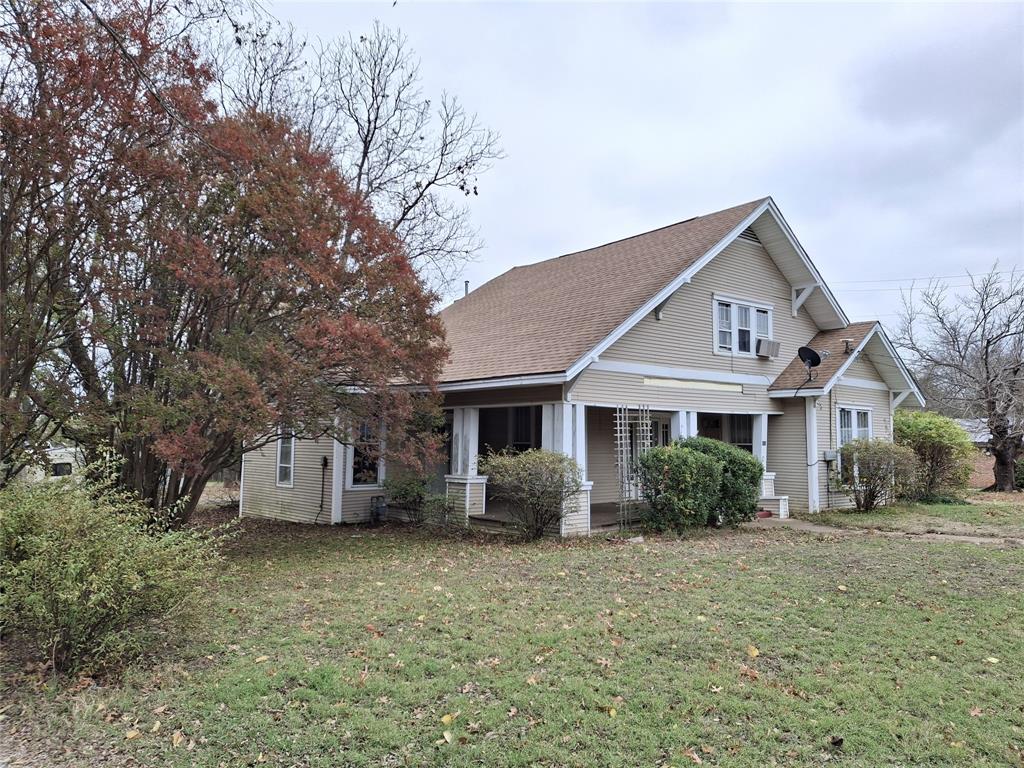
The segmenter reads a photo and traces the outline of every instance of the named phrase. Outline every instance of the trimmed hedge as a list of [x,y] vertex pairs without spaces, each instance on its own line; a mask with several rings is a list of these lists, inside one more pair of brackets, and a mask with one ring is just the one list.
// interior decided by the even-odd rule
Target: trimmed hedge
[[718,498],[714,508],[719,514],[722,523],[732,525],[753,519],[756,512],[761,491],[761,482],[764,470],[760,461],[749,452],[728,443],[706,437],[693,437],[677,441],[677,445],[701,453],[722,463],[721,481],[718,492]]
[[643,496],[648,506],[640,511],[644,526],[657,531],[678,530],[705,525],[717,508],[722,480],[722,462],[690,448],[677,444],[670,446],[652,448],[637,461],[637,468]]

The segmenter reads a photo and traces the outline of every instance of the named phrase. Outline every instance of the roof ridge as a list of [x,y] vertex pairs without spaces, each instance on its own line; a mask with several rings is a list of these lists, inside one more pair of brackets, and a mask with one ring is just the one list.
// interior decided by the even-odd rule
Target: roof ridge
[[769,199],[769,195],[725,208],[707,213],[694,216],[644,231],[612,240],[592,246],[527,264],[513,266],[509,271],[531,267],[571,256],[573,256],[642,237],[674,227],[708,217],[720,214],[754,204],[760,204]]

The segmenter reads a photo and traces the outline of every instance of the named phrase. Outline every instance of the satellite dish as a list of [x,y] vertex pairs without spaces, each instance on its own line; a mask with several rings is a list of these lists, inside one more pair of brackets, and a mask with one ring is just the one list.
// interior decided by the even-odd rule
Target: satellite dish
[[803,346],[798,349],[798,355],[800,359],[806,366],[808,370],[821,364],[821,357],[815,350],[809,347]]

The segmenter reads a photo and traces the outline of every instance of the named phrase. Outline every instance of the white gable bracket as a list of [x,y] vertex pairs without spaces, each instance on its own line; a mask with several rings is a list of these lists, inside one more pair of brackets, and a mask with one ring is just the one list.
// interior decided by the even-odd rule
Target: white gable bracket
[[899,406],[912,392],[912,390],[906,390],[901,392],[894,398],[892,407],[895,408]]
[[792,316],[797,317],[800,308],[815,288],[820,287],[820,283],[811,283],[792,287]]

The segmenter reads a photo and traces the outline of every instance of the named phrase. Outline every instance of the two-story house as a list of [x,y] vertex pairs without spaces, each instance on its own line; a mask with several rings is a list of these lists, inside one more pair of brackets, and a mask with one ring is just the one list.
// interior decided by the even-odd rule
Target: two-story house
[[[785,517],[791,508],[812,511],[851,504],[836,486],[837,452],[844,442],[859,437],[891,437],[892,413],[897,406],[923,407],[923,395],[878,323],[851,323],[773,202],[766,198],[579,252],[512,269],[455,302],[441,313],[452,352],[440,382],[451,436],[447,466],[438,469],[438,480],[471,524],[500,525],[503,512],[487,500],[487,479],[478,473],[478,457],[488,449],[541,447],[570,454],[584,470],[584,492],[562,522],[562,535],[583,535],[618,525],[637,497],[631,459],[651,446],[694,434],[720,439],[752,451],[765,466],[761,506]],[[286,437],[274,445],[245,455],[240,514],[334,523],[366,521],[373,501],[382,495],[383,463],[367,466],[366,451],[331,440],[299,441]],[[814,350],[822,362],[811,369],[797,355],[802,346]]]

